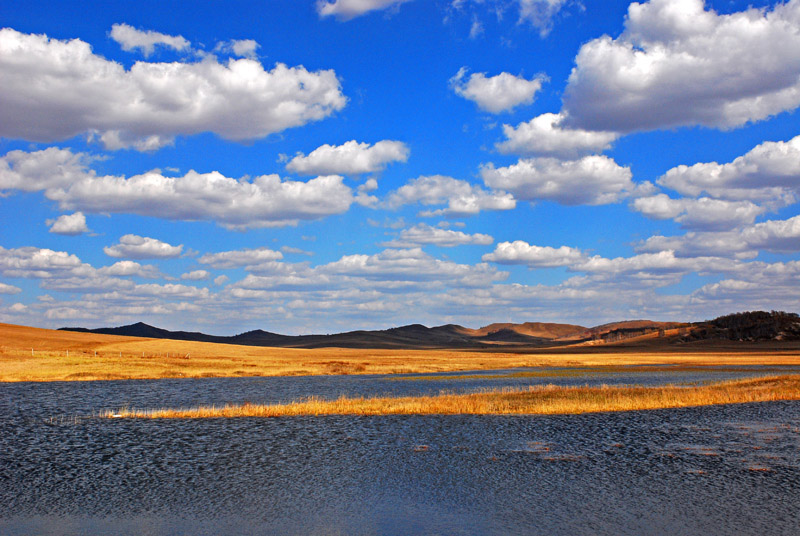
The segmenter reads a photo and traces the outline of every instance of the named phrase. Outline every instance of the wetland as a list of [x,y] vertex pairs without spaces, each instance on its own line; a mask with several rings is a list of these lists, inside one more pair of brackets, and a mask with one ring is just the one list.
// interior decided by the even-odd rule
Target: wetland
[[265,418],[139,420],[98,418],[100,411],[122,407],[143,408],[238,404],[280,404],[315,396],[328,401],[341,397],[420,396],[554,385],[565,386],[699,384],[800,372],[798,366],[736,367],[635,367],[610,370],[552,368],[426,375],[385,375],[180,379],[0,384],[0,528],[3,534],[432,534],[791,534],[800,531],[795,513],[800,497],[800,401],[784,401],[578,415],[338,415]]

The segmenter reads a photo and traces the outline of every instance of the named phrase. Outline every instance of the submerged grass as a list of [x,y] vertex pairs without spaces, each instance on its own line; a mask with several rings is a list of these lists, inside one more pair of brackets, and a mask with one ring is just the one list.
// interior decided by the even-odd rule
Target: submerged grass
[[720,382],[708,385],[685,387],[670,385],[655,387],[623,386],[580,387],[546,386],[533,386],[526,389],[491,391],[467,394],[442,394],[435,396],[387,398],[340,398],[336,400],[322,400],[314,398],[288,404],[266,405],[251,404],[201,407],[190,409],[163,409],[143,410],[127,409],[103,412],[100,417],[113,418],[147,418],[152,419],[175,418],[218,418],[341,415],[452,414],[573,414],[597,412],[628,411],[785,400],[800,400],[800,375],[778,376]]

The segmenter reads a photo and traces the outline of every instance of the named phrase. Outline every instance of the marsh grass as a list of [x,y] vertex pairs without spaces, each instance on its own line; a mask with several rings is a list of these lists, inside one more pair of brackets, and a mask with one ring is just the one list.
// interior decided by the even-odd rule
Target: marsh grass
[[441,394],[437,396],[384,398],[340,398],[336,400],[324,400],[313,398],[288,404],[268,405],[251,404],[201,407],[189,409],[158,409],[146,410],[124,409],[104,412],[100,417],[162,419],[167,418],[217,418],[343,415],[506,414],[569,414],[628,411],[785,400],[800,400],[800,375],[786,375],[751,379],[728,381],[707,385],[688,387],[673,385],[654,387],[624,386],[607,386],[593,387],[533,386],[526,389],[508,389],[466,394]]
[[787,371],[773,367],[760,368],[757,372],[752,368],[728,366],[662,365],[651,365],[643,366],[627,365],[625,366],[604,366],[556,369],[532,370],[503,373],[475,373],[471,374],[425,375],[401,376],[391,378],[392,381],[455,381],[493,379],[536,378],[578,378],[587,377],[610,376],[622,374],[643,373],[695,374],[701,372],[716,372],[774,374],[780,374]]

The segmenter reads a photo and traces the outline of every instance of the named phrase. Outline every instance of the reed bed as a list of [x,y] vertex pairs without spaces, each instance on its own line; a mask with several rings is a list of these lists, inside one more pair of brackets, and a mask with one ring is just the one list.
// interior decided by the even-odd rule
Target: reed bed
[[314,398],[288,404],[266,405],[253,404],[200,407],[189,409],[156,409],[146,410],[126,409],[105,412],[100,416],[108,418],[134,418],[165,419],[310,416],[331,415],[415,415],[436,414],[441,415],[464,414],[570,414],[629,411],[786,400],[800,400],[800,375],[777,376],[720,382],[707,385],[687,387],[672,385],[653,387],[630,386],[568,387],[550,385],[544,386],[533,386],[523,390],[503,390],[464,394],[441,394],[436,396],[385,398],[340,398],[336,400],[322,400]]

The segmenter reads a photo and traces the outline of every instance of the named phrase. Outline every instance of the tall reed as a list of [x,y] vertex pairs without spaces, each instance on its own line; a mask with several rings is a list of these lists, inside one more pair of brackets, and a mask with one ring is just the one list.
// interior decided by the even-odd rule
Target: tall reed
[[188,409],[157,409],[145,410],[127,409],[105,412],[100,416],[112,418],[194,418],[273,417],[311,415],[473,414],[572,414],[596,412],[628,411],[784,400],[800,400],[800,375],[786,375],[760,378],[728,381],[689,387],[674,385],[651,387],[632,386],[568,387],[550,385],[463,394],[444,394],[420,397],[342,398],[335,400],[323,400],[316,398],[286,404],[264,405],[253,404],[199,407]]

